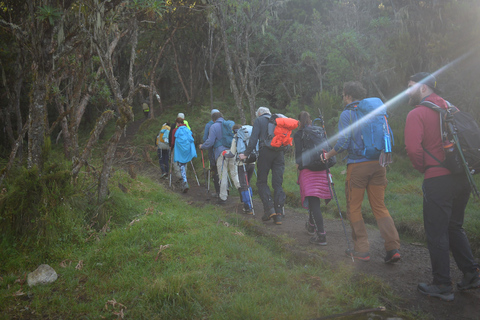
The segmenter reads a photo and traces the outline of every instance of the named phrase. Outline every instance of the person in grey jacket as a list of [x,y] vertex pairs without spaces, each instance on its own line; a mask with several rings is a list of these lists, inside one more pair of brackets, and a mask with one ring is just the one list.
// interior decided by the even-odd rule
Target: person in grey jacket
[[222,122],[225,121],[221,112],[212,113],[212,119],[213,123],[210,127],[208,137],[204,143],[200,145],[200,149],[207,150],[213,147],[214,149],[214,156],[216,160],[217,168],[217,172],[219,173],[220,187],[220,191],[218,204],[225,204],[228,196],[227,190],[228,186],[228,171],[230,175],[235,188],[239,189],[240,185],[238,177],[237,167],[235,166],[235,162],[233,158],[225,158],[225,154],[229,151],[230,147],[227,147],[220,143],[214,143],[217,141],[221,141],[222,137]]
[[[282,187],[284,170],[285,169],[284,152],[282,149],[275,150],[265,146],[265,141],[268,135],[268,123],[271,116],[270,110],[265,107],[260,107],[256,112],[257,117],[253,125],[252,133],[245,153],[238,156],[242,160],[247,159],[259,141],[259,153],[257,163],[257,168],[258,172],[257,183],[258,192],[262,201],[264,209],[263,221],[267,221],[273,218],[275,224],[279,225],[282,224],[282,219],[286,196]],[[274,194],[273,199],[268,184],[268,175],[271,169],[272,173],[272,186],[274,190]]]

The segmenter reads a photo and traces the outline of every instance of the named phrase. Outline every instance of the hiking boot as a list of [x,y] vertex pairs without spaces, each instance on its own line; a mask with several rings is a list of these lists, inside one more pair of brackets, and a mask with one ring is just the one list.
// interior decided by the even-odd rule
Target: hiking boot
[[183,193],[187,193],[189,189],[189,187],[188,182],[184,181],[182,185],[182,191]]
[[168,173],[162,173],[161,178],[166,178],[168,175]]
[[398,249],[394,249],[386,252],[388,253],[384,259],[385,263],[394,263],[400,260],[401,256],[399,251]]
[[476,269],[475,271],[469,273],[465,273],[463,278],[461,282],[457,283],[457,288],[460,290],[465,290],[469,289],[480,288],[480,270]]
[[326,235],[324,234],[315,234],[309,241],[310,243],[322,246],[326,246],[327,244],[326,239]]
[[421,294],[429,296],[438,298],[444,301],[453,301],[454,299],[454,295],[452,286],[448,285],[437,285],[431,284],[431,285],[424,283],[419,283],[417,287],[418,290]]
[[350,257],[353,255],[353,258],[356,259],[366,262],[370,261],[370,256],[369,252],[358,252],[353,249],[346,249],[345,254]]
[[282,224],[282,214],[278,213],[274,215],[273,218],[275,224],[280,225]]
[[220,197],[217,202],[218,205],[225,205],[227,202],[226,198],[225,200],[222,200]]
[[306,230],[309,235],[313,236],[317,233],[315,233],[315,229],[314,225],[310,224],[310,223],[308,220],[305,224],[305,226]]
[[245,208],[244,206],[243,210],[243,214],[244,213],[248,215],[252,215],[253,214],[253,210],[249,208]]
[[272,207],[268,213],[266,211],[262,217],[262,221],[267,221],[271,219],[272,217],[276,215],[273,208]]

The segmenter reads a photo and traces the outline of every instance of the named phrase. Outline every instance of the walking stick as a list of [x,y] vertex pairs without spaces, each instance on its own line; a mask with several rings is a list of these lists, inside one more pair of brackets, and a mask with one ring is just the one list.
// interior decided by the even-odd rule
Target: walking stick
[[203,171],[205,178],[205,187],[207,188],[206,192],[208,193],[209,192],[208,187],[207,172],[205,170],[205,165],[203,151],[201,148],[202,163],[203,167]]
[[194,166],[192,161],[190,161],[193,171],[194,171],[194,175],[195,175],[198,186],[200,186],[200,185],[197,174],[196,173]]
[[[337,206],[341,220],[344,232],[346,238],[348,251],[349,251],[353,262],[354,262],[353,252],[350,247],[350,244],[346,230],[345,224],[343,218],[339,204],[337,196],[335,191],[334,184],[332,177],[332,175],[328,166],[325,167],[327,167],[326,171],[330,184],[332,193],[333,193]],[[323,151],[323,159],[325,156],[326,151]]]
[[170,163],[169,178],[169,187],[173,186],[172,185],[172,179],[173,163],[173,158],[174,150],[171,151],[170,159]]
[[245,164],[246,163],[242,162],[243,167],[245,176],[245,179],[247,184],[248,192],[250,200],[250,203],[252,207],[252,213],[254,217],[255,215],[253,203],[252,195],[252,191],[249,184],[248,177],[246,170]]
[[207,194],[209,192],[210,178],[210,174],[211,170],[209,167],[208,172],[208,177],[207,190]]

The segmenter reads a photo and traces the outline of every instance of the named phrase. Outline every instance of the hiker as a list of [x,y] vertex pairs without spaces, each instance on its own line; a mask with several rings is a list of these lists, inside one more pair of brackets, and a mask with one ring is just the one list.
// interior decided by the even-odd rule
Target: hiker
[[357,118],[356,111],[352,109],[357,106],[366,95],[366,91],[360,82],[356,81],[345,82],[343,89],[343,100],[345,107],[340,116],[338,125],[339,137],[333,149],[326,153],[323,157],[324,161],[344,151],[348,152],[346,185],[345,190],[347,206],[347,216],[351,224],[354,248],[345,250],[347,255],[363,261],[370,261],[368,236],[361,210],[364,194],[366,189],[372,213],[375,217],[381,235],[385,242],[386,255],[384,259],[385,263],[393,263],[398,261],[401,256],[399,251],[400,245],[399,236],[393,220],[384,202],[384,197],[387,184],[386,169],[379,162],[379,156],[373,160],[361,155],[364,148],[361,129]]
[[239,152],[244,152],[248,143],[247,138],[243,128],[250,129],[250,135],[251,133],[251,126],[243,126],[239,124],[235,124],[233,128],[235,135],[232,141],[232,145],[229,151],[225,156],[227,158],[235,158],[235,163],[238,169],[238,177],[240,185],[239,192],[240,200],[243,204],[243,212],[247,214],[253,214],[253,194],[250,182],[255,170],[255,162],[248,163],[244,160],[239,159]]
[[[200,149],[207,150],[213,147],[217,166],[217,170],[219,174],[219,178],[220,190],[218,204],[222,205],[226,203],[228,195],[227,191],[228,187],[228,172],[235,187],[239,190],[240,186],[237,169],[233,158],[224,158],[231,145],[227,147],[222,143],[223,131],[223,122],[225,121],[221,112],[216,112],[212,114],[212,119],[213,123],[210,127],[208,136],[205,142],[199,146]],[[231,132],[233,138],[233,131],[232,133]]]
[[144,102],[142,105],[143,112],[145,117],[145,119],[147,119],[149,115],[149,107],[148,103]]
[[[263,204],[264,214],[261,220],[267,221],[273,218],[274,223],[278,225],[282,225],[282,219],[286,196],[282,188],[285,165],[284,158],[284,150],[280,149],[276,150],[266,147],[266,141],[268,133],[268,125],[271,114],[270,110],[265,107],[259,107],[256,113],[257,118],[255,120],[251,136],[247,148],[244,153],[239,155],[240,160],[246,160],[259,142],[259,153],[257,161],[257,180],[256,185]],[[274,190],[274,197],[272,198],[271,192],[267,182],[270,169],[272,172],[272,186]]]
[[174,162],[177,163],[183,180],[182,187],[182,192],[186,193],[189,189],[186,172],[186,164],[192,160],[192,158],[197,157],[196,153],[194,141],[192,131],[182,122],[185,121],[181,118],[176,118],[176,127],[173,131],[173,135],[172,142],[174,146]]
[[[208,154],[208,157],[210,165],[210,171],[212,175],[215,191],[214,197],[218,197],[220,193],[220,188],[219,179],[215,157],[213,146],[207,150]],[[202,142],[203,143],[207,140],[209,132],[210,126],[214,123],[211,119],[205,126]],[[212,109],[210,113],[210,117],[211,116],[215,113],[220,112],[218,109]]]
[[185,120],[185,116],[184,113],[178,113],[177,118],[179,118],[183,119],[185,126],[187,126],[187,127],[190,131],[191,129],[187,120]]
[[157,154],[159,159],[159,163],[162,174],[161,177],[164,178],[168,176],[169,172],[169,167],[170,149],[169,142],[168,138],[170,133],[171,128],[169,123],[164,123],[161,128],[156,140],[157,150]]
[[330,184],[327,170],[315,171],[307,168],[303,166],[302,157],[302,152],[305,138],[304,133],[304,129],[312,125],[312,121],[308,112],[302,110],[298,117],[300,123],[299,130],[294,134],[295,155],[296,165],[298,172],[298,178],[297,183],[300,187],[301,201],[303,207],[309,210],[309,219],[306,224],[306,228],[308,233],[313,236],[310,240],[310,243],[324,246],[327,245],[326,234],[324,227],[323,219],[320,207],[320,199],[325,199],[327,204],[331,199]]
[[471,188],[465,173],[453,174],[439,163],[445,160],[445,152],[441,135],[440,114],[426,106],[419,105],[427,100],[443,109],[447,109],[447,102],[440,96],[435,77],[427,72],[419,72],[410,77],[407,92],[409,104],[415,108],[408,113],[405,128],[405,144],[408,155],[415,169],[424,174],[424,180],[422,185],[423,197],[423,212],[424,226],[431,263],[433,279],[431,284],[419,283],[417,288],[420,293],[449,301],[454,299],[452,284],[450,276],[450,266],[449,249],[459,269],[463,272],[464,276],[461,282],[457,283],[457,289],[462,290],[480,288],[480,275],[479,264],[474,261],[470,245],[463,227],[465,209],[469,199]]
[[[176,120],[172,122],[172,126],[169,135],[169,140],[171,152],[172,170],[173,172],[170,172],[171,175],[173,173],[177,184],[183,185],[183,179],[182,174],[180,170],[180,168],[177,162],[173,161],[174,153],[174,134],[173,136],[175,128],[177,128],[177,124]],[[185,122],[183,113],[179,113],[176,119],[180,118]],[[188,166],[184,166],[186,167],[184,168],[186,173],[188,172]]]

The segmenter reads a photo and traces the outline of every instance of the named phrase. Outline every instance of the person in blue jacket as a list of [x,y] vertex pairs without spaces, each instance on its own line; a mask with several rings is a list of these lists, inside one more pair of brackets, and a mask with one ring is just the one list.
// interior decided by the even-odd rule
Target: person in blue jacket
[[197,156],[192,131],[184,124],[184,120],[181,118],[176,118],[176,127],[173,131],[173,139],[172,143],[174,147],[174,153],[173,160],[178,164],[183,181],[182,186],[182,192],[185,193],[189,190],[189,187],[186,174],[186,164],[192,160],[193,158]]

